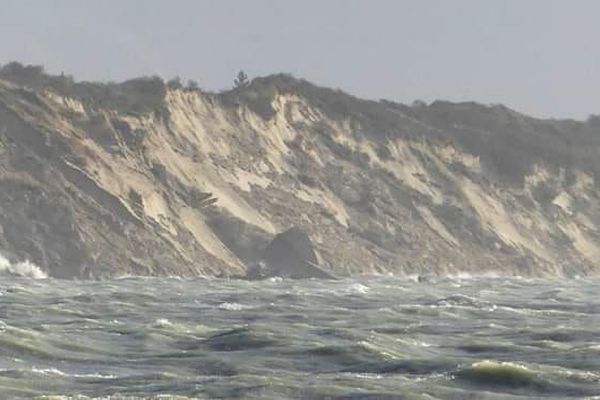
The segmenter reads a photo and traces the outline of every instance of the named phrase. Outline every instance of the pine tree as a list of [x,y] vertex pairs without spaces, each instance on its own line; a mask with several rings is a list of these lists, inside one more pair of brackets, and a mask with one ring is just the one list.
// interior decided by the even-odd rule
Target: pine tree
[[247,74],[242,70],[241,69],[237,75],[237,77],[234,81],[234,87],[236,88],[240,88],[247,87],[250,83]]

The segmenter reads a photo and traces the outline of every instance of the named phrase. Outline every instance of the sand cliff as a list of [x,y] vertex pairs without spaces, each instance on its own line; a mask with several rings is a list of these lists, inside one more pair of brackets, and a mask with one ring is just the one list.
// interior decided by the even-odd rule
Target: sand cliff
[[549,276],[597,275],[600,271],[600,207],[598,186],[600,126],[593,118],[586,122],[534,119],[500,106],[440,102],[407,106],[385,101],[366,101],[283,75],[257,79],[248,87],[219,94],[168,86],[158,79],[139,79],[119,84],[76,83],[65,78],[26,74],[14,66],[0,73],[0,252],[15,261],[29,259],[50,275],[58,277],[102,277],[129,274],[190,276],[202,274],[229,276],[241,275],[276,234],[296,225],[306,231],[314,243],[320,264],[335,275],[358,274],[468,273]]

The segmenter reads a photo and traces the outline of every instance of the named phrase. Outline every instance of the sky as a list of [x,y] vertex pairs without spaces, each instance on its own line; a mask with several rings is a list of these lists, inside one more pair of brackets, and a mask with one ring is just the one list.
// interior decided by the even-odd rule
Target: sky
[[166,79],[176,76],[197,81],[204,90],[219,90],[231,87],[235,74],[242,68],[250,77],[286,72],[322,85],[341,89],[361,97],[410,103],[417,99],[428,102],[438,99],[503,104],[517,110],[541,117],[585,119],[589,114],[600,114],[600,1],[588,0],[207,0],[0,0],[0,64],[15,60],[29,64],[42,64],[49,72],[70,74],[79,80],[119,81],[143,75],[159,75]]

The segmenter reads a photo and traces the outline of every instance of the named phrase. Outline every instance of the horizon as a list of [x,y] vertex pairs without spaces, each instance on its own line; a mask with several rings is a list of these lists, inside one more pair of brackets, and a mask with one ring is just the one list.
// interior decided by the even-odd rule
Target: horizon
[[0,24],[0,65],[16,60],[25,64],[42,65],[53,74],[65,72],[85,81],[122,81],[133,77],[158,75],[167,80],[179,75],[183,81],[196,80],[206,91],[217,91],[229,88],[237,71],[244,70],[250,77],[265,76],[281,71],[325,87],[338,88],[357,97],[372,100],[386,99],[406,104],[419,100],[429,103],[436,100],[504,105],[519,112],[541,118],[585,120],[588,116],[600,113],[600,100],[596,94],[600,90],[599,61],[600,44],[593,39],[599,32],[593,17],[600,12],[600,3],[588,0],[569,5],[559,1],[532,0],[527,2],[512,0],[493,4],[464,0],[450,3],[436,0],[426,2],[382,0],[368,4],[357,1],[304,2],[300,5],[262,0],[250,3],[177,0],[172,2],[130,0],[123,2],[88,1],[83,4],[74,0],[57,0],[45,3],[26,1],[4,0]]

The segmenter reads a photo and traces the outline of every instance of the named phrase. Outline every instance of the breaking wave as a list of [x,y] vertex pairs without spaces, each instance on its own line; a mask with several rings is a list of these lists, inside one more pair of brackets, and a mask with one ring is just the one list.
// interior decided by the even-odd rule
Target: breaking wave
[[575,371],[545,367],[546,370],[533,368],[524,364],[512,362],[503,362],[492,360],[485,360],[473,364],[469,367],[456,373],[455,377],[472,385],[483,386],[493,390],[502,389],[507,392],[514,392],[524,389],[535,392],[556,395],[562,395],[562,397],[580,396],[597,394],[595,384],[598,380],[596,374],[591,372]]
[[36,265],[28,260],[16,263],[12,263],[2,255],[0,253],[0,275],[7,275],[25,278],[38,279],[47,279],[48,277],[47,273],[42,270]]

